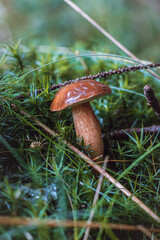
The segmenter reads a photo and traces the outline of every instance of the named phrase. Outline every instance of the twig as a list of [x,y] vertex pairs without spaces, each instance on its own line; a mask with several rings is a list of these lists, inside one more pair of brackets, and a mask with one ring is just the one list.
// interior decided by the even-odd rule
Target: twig
[[[89,22],[104,35],[110,40],[119,48],[125,53],[133,59],[140,62],[140,60],[131,52],[124,46],[112,36],[103,28],[95,21],[90,17],[74,3],[72,1],[68,0],[64,0],[64,2],[65,2],[70,6],[76,11],[84,18]],[[148,70],[149,72],[158,79],[160,79],[159,76],[149,69]]]
[[148,103],[148,105],[154,109],[156,115],[160,118],[160,106],[159,101],[156,96],[155,97],[154,91],[151,87],[150,85],[146,85],[144,88],[144,94]]
[[70,84],[74,82],[80,81],[88,79],[105,78],[109,76],[111,76],[115,74],[120,74],[132,71],[140,70],[144,69],[157,67],[160,66],[160,63],[151,63],[153,64],[140,65],[142,64],[128,67],[124,67],[113,70],[107,71],[93,75],[86,76],[79,78],[67,81],[66,81],[63,83],[57,84],[57,85],[55,84],[51,86],[51,90],[55,90],[56,89],[64,86],[68,84]]
[[159,240],[154,236],[152,234],[148,229],[141,225],[136,226],[140,229],[138,230],[140,230],[148,237],[152,240]]
[[[84,221],[74,221],[69,219],[63,220],[47,219],[43,220],[38,218],[30,218],[18,217],[4,216],[0,216],[0,225],[5,226],[20,226],[18,225],[25,226],[46,226],[54,228],[55,227],[66,227],[70,228],[75,227],[83,228],[89,226],[92,228],[96,229],[99,228],[104,228],[108,229],[109,228],[119,230],[137,231],[141,231],[140,227],[135,225],[122,224],[116,223],[106,223],[108,224],[101,222],[94,222],[88,223]],[[154,228],[147,228],[148,231],[158,233],[160,232],[160,229]]]
[[[87,156],[71,144],[65,140],[63,140],[63,141],[69,149],[70,149],[75,153],[78,155],[92,167],[106,178],[123,193],[133,201],[150,216],[155,220],[160,223],[160,219],[158,215],[157,215],[140,200],[135,196],[126,188],[109,174],[103,169],[94,162]],[[30,118],[35,123],[51,135],[55,137],[59,137],[57,133],[56,133],[48,127],[39,121],[23,110],[19,109],[20,113]],[[16,107],[13,103],[12,105],[16,110]]]
[[[103,180],[103,176],[101,173],[99,179],[98,183],[94,197],[92,205],[92,208],[90,213],[89,218],[87,222],[90,223],[91,223],[94,215],[95,211],[96,204],[98,200],[100,191],[102,184]],[[89,225],[86,229],[83,240],[87,240],[89,235],[90,229]],[[109,159],[109,156],[107,155],[104,160],[103,167],[104,171],[105,170]]]
[[[50,91],[52,91],[56,89],[60,88],[68,84],[74,83],[75,82],[84,80],[89,79],[104,78],[109,77],[116,74],[120,74],[132,71],[140,70],[150,68],[160,67],[160,63],[150,63],[152,64],[140,65],[142,64],[133,66],[119,68],[114,70],[107,71],[100,73],[92,75],[85,76],[83,77],[70,80],[66,81],[63,83],[55,84],[50,87]],[[38,89],[36,90],[35,91],[36,96],[44,91],[44,89]],[[22,99],[24,98],[23,94],[19,94],[15,99]],[[30,93],[27,94],[30,95]]]
[[137,132],[135,133],[139,134],[143,131],[144,134],[152,133],[150,134],[157,133],[159,130],[160,132],[160,125],[155,125],[151,126],[142,128],[131,128],[123,129],[115,130],[109,133],[108,136],[113,139],[122,140],[128,138],[128,135],[125,133],[133,134],[131,133]]

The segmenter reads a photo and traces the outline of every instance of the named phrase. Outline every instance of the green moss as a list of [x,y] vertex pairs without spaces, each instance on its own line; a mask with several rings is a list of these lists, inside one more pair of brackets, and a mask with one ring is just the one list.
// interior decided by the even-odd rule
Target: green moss
[[[50,85],[90,74],[94,74],[130,64],[123,59],[91,56],[65,59],[71,55],[59,53],[58,49],[52,48],[50,52],[38,52],[35,47],[24,51],[22,46],[17,45],[9,47],[10,51],[7,55],[7,59],[1,65],[0,88],[1,100],[0,117],[1,121],[0,130],[0,200],[0,207],[1,215],[47,218],[87,220],[91,209],[92,203],[98,180],[98,174],[81,159],[65,146],[63,139],[67,140],[86,154],[89,147],[79,146],[76,138],[70,109],[55,113],[50,112],[50,104],[57,90],[50,92]],[[144,127],[160,123],[153,111],[148,107],[145,99],[142,95],[144,85],[148,83],[158,92],[159,82],[153,79],[152,75],[147,75],[145,71],[138,71],[131,73],[125,73],[104,79],[98,80],[113,87],[112,94],[94,101],[91,104],[99,120],[104,137],[105,152],[110,154],[111,158],[121,160],[123,162],[108,163],[108,172],[115,178],[120,178],[125,170],[131,166],[130,170],[121,178],[120,182],[156,213],[158,213],[159,203],[158,191],[159,187],[159,147],[152,151],[141,161],[134,162],[159,143],[159,134],[147,135],[134,133],[130,135],[127,141],[108,139],[107,134],[113,130],[134,127]],[[100,197],[94,217],[94,221],[100,221],[136,225],[140,224],[150,227],[158,225],[134,203],[114,187],[110,188],[110,183],[105,178],[100,192]],[[84,230],[79,229],[30,227],[0,227],[0,238],[4,236],[8,239],[22,239],[26,230],[36,239],[51,239],[55,237],[70,239],[82,237]],[[112,239],[116,239],[122,233],[102,230],[92,230],[90,234],[91,238],[104,239],[108,236]],[[36,125],[32,118],[33,116],[58,133],[58,137],[52,137]],[[29,113],[32,117],[28,118],[15,109],[12,104],[16,105],[18,109],[22,109]],[[125,236],[133,239],[130,233],[126,231]],[[43,89],[40,94],[35,93],[39,89]],[[16,98],[20,93],[24,98]],[[80,44],[77,51],[81,52]]]

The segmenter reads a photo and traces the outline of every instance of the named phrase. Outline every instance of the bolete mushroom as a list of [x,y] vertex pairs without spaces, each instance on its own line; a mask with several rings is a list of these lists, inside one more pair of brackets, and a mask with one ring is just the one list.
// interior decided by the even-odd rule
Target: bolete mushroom
[[111,93],[111,88],[108,86],[94,80],[89,79],[87,80],[79,81],[65,86],[60,89],[56,94],[51,104],[50,111],[60,111],[68,107],[72,107],[72,112],[74,123],[76,134],[76,136],[83,139],[85,146],[90,145],[93,151],[91,154],[92,159],[96,159],[100,156],[103,156],[103,152],[104,150],[102,136],[100,127],[97,119],[90,105],[89,101],[107,94]]

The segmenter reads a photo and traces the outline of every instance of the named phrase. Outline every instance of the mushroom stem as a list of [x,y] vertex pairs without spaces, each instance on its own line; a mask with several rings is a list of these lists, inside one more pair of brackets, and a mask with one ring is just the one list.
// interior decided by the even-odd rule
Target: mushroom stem
[[104,152],[103,145],[103,141],[101,131],[98,120],[97,119],[89,103],[90,102],[86,102],[72,107],[72,111],[75,128],[76,134],[76,136],[83,139],[85,146],[91,145],[90,146],[93,151],[91,154],[91,158],[93,159],[98,157],[102,155],[103,157],[103,150]]

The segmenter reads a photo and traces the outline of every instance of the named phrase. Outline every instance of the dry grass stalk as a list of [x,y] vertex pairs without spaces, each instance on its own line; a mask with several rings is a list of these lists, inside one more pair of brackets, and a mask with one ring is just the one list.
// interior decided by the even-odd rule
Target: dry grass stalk
[[[43,220],[38,218],[30,218],[18,217],[4,216],[0,216],[0,225],[3,226],[40,226],[57,227],[66,227],[71,228],[75,227],[82,228],[88,227],[96,229],[101,228],[109,228],[114,230],[137,231],[142,231],[141,227],[144,227],[140,225],[137,226],[135,225],[120,224],[118,223],[106,223],[108,224],[101,222],[94,222],[88,223],[84,221],[82,221],[64,220],[47,219]],[[160,229],[148,228],[144,228],[151,233],[160,233]]]
[[[96,204],[98,200],[100,191],[102,184],[103,180],[103,176],[101,173],[99,179],[98,183],[94,197],[92,205],[92,208],[90,213],[89,218],[87,222],[90,223],[91,223],[94,215],[95,211]],[[83,240],[87,240],[89,235],[90,229],[89,225],[86,229]],[[103,167],[103,169],[107,169],[106,168],[109,158],[109,156],[107,155],[104,160]]]
[[[109,174],[103,169],[94,162],[87,156],[79,150],[65,140],[63,140],[63,141],[72,151],[78,155],[84,160],[98,172],[104,176],[106,178],[123,193],[128,197],[131,199],[142,209],[151,217],[159,223],[160,223],[160,219],[158,215],[157,215],[140,200],[135,196],[126,188]],[[46,132],[55,137],[58,137],[58,134],[36,119],[35,119],[23,110],[20,110],[20,111],[23,115],[27,116],[32,119],[32,121],[45,130]],[[15,108],[17,107],[15,105],[11,105]]]
[[[131,52],[124,46],[112,36],[103,28],[95,21],[90,17],[74,3],[72,1],[68,0],[64,0],[64,2],[65,2],[70,6],[76,11],[84,18],[90,23],[97,29],[105,36],[110,40],[119,48],[125,53],[133,59],[139,62],[140,63],[141,61]],[[160,79],[158,75],[153,72],[152,70],[148,69],[149,72],[158,79]]]
[[137,226],[139,229],[140,230],[148,237],[152,240],[159,240],[154,236],[153,235],[151,232],[151,231],[148,230],[148,229],[141,225],[137,225]]

